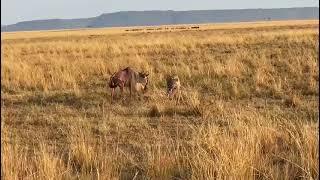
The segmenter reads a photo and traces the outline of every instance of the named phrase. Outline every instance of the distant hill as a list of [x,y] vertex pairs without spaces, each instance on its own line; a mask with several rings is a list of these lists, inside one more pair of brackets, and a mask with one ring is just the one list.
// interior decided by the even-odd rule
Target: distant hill
[[41,20],[27,21],[5,26],[1,25],[1,31],[19,31],[42,30],[69,29],[84,28],[107,27],[143,26],[178,24],[194,24],[209,23],[232,22],[260,21],[267,20],[292,20],[315,19],[319,19],[319,7],[303,7],[301,8],[289,8],[267,9],[250,9],[228,10],[202,10],[180,11],[128,11],[104,14],[96,17],[76,19],[55,19]]

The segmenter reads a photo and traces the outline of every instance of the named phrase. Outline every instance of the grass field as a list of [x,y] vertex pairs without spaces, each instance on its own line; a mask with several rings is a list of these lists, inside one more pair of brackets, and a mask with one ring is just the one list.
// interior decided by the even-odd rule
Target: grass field
[[[124,31],[129,28],[95,29],[68,31],[52,31],[1,33],[1,177],[7,179],[186,179],[319,179],[319,113],[318,109],[319,87],[319,42],[319,21],[284,21],[282,22],[271,22],[201,25],[196,29],[149,31],[144,28],[141,32]],[[124,99],[120,98],[111,104],[110,90],[107,85],[110,75],[116,71],[128,66],[150,73],[150,88],[143,98]],[[165,78],[171,74],[177,74],[180,78],[182,86],[182,100],[178,103],[165,97],[166,84]]]

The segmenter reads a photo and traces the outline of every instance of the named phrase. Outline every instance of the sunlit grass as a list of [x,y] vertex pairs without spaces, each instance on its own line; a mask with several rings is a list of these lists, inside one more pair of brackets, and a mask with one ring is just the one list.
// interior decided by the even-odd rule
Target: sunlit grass
[[[201,25],[199,29],[185,31],[177,30],[148,33],[145,29],[141,32],[128,32],[123,29],[98,29],[71,31],[2,33],[1,66],[1,108],[2,178],[7,179],[16,179],[28,177],[32,179],[145,179],[239,179],[318,179],[319,175],[318,103],[319,89],[318,52],[318,21],[285,21],[283,22],[272,22]],[[110,90],[107,85],[110,75],[116,71],[127,66],[150,73],[150,87],[144,98],[117,98],[116,102],[111,104]],[[181,82],[181,101],[177,103],[166,98],[166,76],[177,73]]]

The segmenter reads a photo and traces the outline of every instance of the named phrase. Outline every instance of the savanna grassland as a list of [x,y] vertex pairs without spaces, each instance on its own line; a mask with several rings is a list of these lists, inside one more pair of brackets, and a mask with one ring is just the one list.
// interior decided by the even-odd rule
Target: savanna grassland
[[[1,177],[7,180],[12,179],[319,179],[319,113],[318,108],[319,86],[319,43],[318,21],[284,21],[277,22],[201,25],[199,29],[171,29],[156,31],[142,30],[138,32],[127,31],[123,28],[49,32],[50,31],[30,32],[1,33]],[[148,92],[142,97],[125,98],[118,96],[112,104],[107,82],[112,73],[128,66],[140,71],[148,71],[150,80]],[[178,74],[182,85],[182,100],[178,103],[165,97],[166,75]]]

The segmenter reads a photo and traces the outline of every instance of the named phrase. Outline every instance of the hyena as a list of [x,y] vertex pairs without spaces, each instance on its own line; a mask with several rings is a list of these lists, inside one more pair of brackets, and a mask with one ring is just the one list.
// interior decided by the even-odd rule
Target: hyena
[[135,72],[132,68],[128,67],[115,73],[110,77],[109,86],[112,90],[111,91],[111,97],[113,101],[114,92],[116,87],[119,87],[121,91],[121,92],[123,95],[124,87],[128,87],[130,92],[130,96],[131,98],[132,94],[133,91],[137,92],[141,91],[146,92],[147,90],[148,80],[149,82],[148,76],[149,74],[141,72]]
[[177,93],[178,95],[178,103],[180,99],[180,88],[181,86],[179,78],[177,75],[172,75],[174,76],[169,76],[167,79],[167,96],[170,98],[174,97]]

